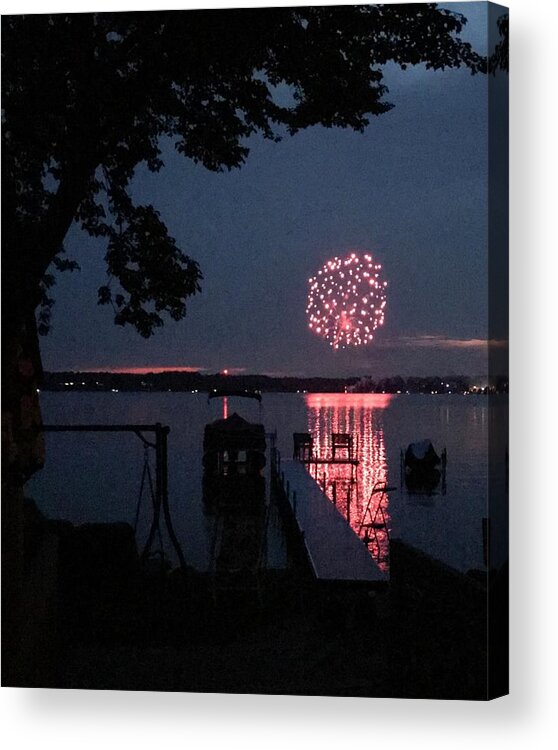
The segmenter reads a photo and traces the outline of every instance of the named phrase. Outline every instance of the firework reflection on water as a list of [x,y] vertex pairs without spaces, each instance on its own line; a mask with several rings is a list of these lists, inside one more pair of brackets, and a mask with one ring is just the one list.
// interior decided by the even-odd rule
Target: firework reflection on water
[[[388,470],[383,424],[382,412],[388,405],[392,397],[384,394],[307,394],[305,398],[308,411],[308,430],[313,438],[315,456],[321,458],[332,457],[332,433],[347,433],[352,436],[355,456],[360,462],[356,467],[346,464],[312,464],[309,469],[329,498],[346,518],[355,532],[365,541],[366,529],[360,529],[373,488],[377,482],[387,482]],[[373,534],[367,545],[370,552],[382,570],[389,570],[389,541],[387,529],[380,529]],[[388,527],[390,523],[388,494],[375,494],[370,505],[370,513],[373,518],[380,504]]]

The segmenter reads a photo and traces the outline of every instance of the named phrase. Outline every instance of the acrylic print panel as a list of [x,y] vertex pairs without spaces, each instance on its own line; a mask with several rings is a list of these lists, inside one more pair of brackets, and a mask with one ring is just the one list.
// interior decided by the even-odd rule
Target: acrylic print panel
[[3,20],[4,357],[3,684],[79,688],[486,700],[507,693],[507,242],[507,156],[508,16],[504,7],[473,1],[442,6],[417,4],[5,16]]

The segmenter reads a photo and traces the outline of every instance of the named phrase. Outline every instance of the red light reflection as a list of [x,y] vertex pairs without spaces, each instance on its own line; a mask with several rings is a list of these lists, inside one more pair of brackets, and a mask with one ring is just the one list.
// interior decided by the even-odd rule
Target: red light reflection
[[[324,489],[328,497],[345,516],[353,529],[363,540],[383,571],[389,570],[389,499],[386,493],[371,493],[378,483],[387,482],[388,472],[383,426],[382,410],[388,407],[393,397],[387,394],[307,394],[306,399],[308,414],[308,429],[314,439],[314,457],[329,458],[332,454],[332,433],[349,433],[353,439],[354,457],[360,461],[357,467],[346,464],[309,464],[309,471]],[[385,521],[385,526],[372,530],[362,524],[375,520]]]

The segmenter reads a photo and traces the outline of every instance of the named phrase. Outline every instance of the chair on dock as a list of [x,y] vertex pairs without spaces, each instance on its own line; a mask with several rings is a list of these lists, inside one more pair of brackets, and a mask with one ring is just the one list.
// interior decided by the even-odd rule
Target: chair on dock
[[304,462],[312,461],[314,450],[313,436],[309,433],[293,433],[294,448],[293,449],[293,459]]
[[[332,434],[332,459],[341,458],[345,458],[349,460],[353,460],[353,439],[351,433],[333,433]],[[338,452],[346,452],[346,456],[337,456]]]

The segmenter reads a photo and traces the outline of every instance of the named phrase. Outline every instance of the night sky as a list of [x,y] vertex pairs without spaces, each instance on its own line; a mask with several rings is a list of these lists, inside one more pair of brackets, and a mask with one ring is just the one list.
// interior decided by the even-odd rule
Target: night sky
[[[372,121],[365,133],[315,127],[275,144],[254,136],[249,142],[251,152],[244,167],[229,173],[213,174],[178,155],[170,143],[163,144],[165,166],[157,175],[140,168],[132,185],[136,200],[155,205],[180,247],[199,262],[204,276],[202,294],[189,300],[187,317],[179,323],[170,320],[148,341],[131,329],[113,326],[111,306],[96,306],[96,289],[105,282],[104,245],[75,229],[67,236],[66,251],[81,264],[81,272],[58,275],[52,332],[41,341],[45,369],[119,369],[167,366],[291,375],[369,375],[486,374],[487,294],[487,76],[472,76],[465,70],[433,72],[420,68],[401,71],[393,66],[386,69],[387,98],[396,108]],[[335,352],[307,328],[305,310],[308,280],[330,257],[354,250],[370,251],[381,265],[389,282],[385,324],[370,346]],[[486,54],[486,3],[457,3],[447,5],[470,19],[463,35],[477,51]]]

